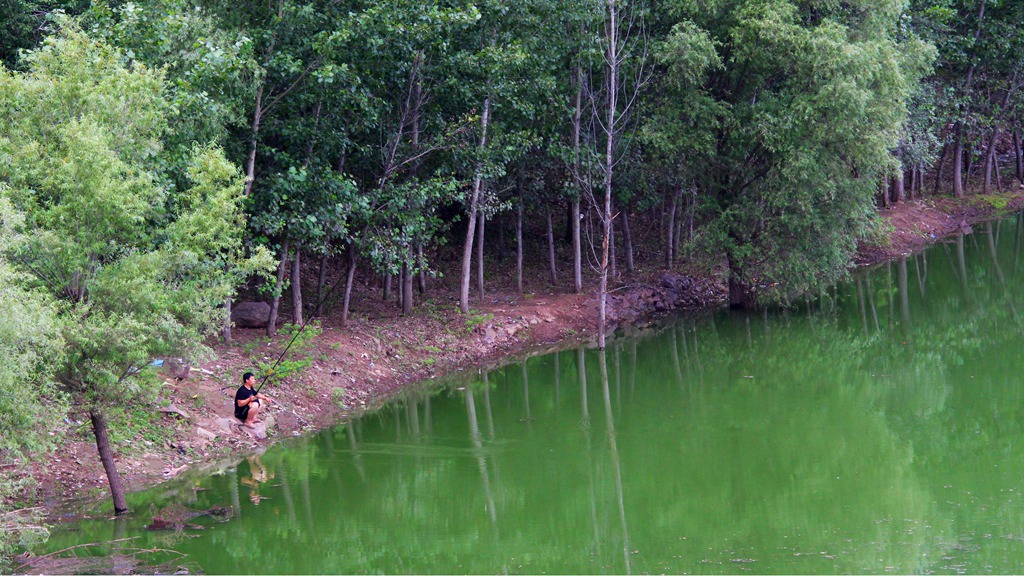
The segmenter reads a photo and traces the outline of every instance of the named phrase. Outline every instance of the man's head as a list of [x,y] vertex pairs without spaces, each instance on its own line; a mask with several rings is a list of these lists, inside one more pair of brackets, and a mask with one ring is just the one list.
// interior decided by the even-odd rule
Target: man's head
[[254,380],[254,374],[251,372],[246,372],[243,376],[243,384],[252,384]]

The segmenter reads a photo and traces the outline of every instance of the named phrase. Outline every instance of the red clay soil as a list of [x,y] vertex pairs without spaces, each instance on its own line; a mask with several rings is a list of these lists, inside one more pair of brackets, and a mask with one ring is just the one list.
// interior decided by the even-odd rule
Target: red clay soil
[[[591,289],[581,295],[546,287],[544,271],[532,270],[523,296],[494,280],[485,301],[475,301],[473,314],[458,315],[453,286],[441,287],[434,283],[426,300],[418,300],[413,315],[400,316],[394,303],[382,303],[378,286],[357,285],[352,306],[354,313],[347,327],[338,326],[336,311],[325,316],[323,332],[306,355],[313,363],[298,375],[265,388],[274,401],[269,412],[276,422],[268,440],[257,440],[234,427],[231,432],[221,428],[217,419],[231,418],[231,400],[244,371],[251,370],[256,362],[275,359],[285,339],[281,336],[271,345],[262,330],[235,329],[233,345],[214,344],[216,358],[192,367],[189,378],[181,382],[168,377],[164,402],[171,401],[156,418],[167,433],[163,442],[152,442],[140,434],[116,448],[118,468],[130,490],[141,489],[188,471],[249,453],[280,438],[309,433],[338,423],[356,413],[377,406],[397,392],[468,367],[499,362],[549,349],[592,340],[597,323],[596,299]],[[892,225],[885,242],[861,247],[854,262],[859,265],[876,263],[916,251],[975,222],[1024,207],[1024,193],[1010,195],[974,197],[964,201],[926,199],[902,203],[879,213]],[[53,456],[36,459],[28,470],[39,482],[20,502],[45,505],[53,517],[66,512],[70,501],[87,503],[108,497],[105,477],[88,427],[83,424],[63,441]],[[720,306],[725,298],[723,286],[714,280],[686,278],[687,295],[670,303],[672,307],[709,308]],[[664,277],[664,271],[652,270],[639,274],[622,288],[652,290]],[[515,271],[507,270],[499,275],[507,285]],[[649,319],[653,311],[667,307],[659,303],[644,314]]]

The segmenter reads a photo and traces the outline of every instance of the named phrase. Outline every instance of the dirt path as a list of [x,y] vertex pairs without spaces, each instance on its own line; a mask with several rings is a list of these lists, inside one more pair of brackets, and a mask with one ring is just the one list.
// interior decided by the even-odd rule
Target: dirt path
[[[362,288],[353,319],[344,329],[328,319],[307,356],[313,362],[297,377],[267,386],[266,392],[276,400],[269,410],[275,422],[268,440],[259,440],[235,427],[223,427],[230,419],[232,397],[244,371],[253,369],[255,362],[273,360],[283,338],[272,344],[261,331],[236,329],[233,346],[216,346],[216,358],[193,367],[187,380],[166,379],[169,403],[153,412],[147,429],[159,428],[160,434],[136,433],[117,450],[117,464],[130,490],[137,490],[233,455],[241,456],[280,438],[308,433],[334,424],[360,411],[373,408],[410,385],[446,375],[464,367],[500,362],[553,347],[589,341],[595,334],[597,311],[594,293],[572,294],[535,287],[532,294],[522,296],[503,290],[488,295],[468,317],[458,314],[451,290],[437,290],[408,317],[399,316],[392,305],[382,305],[372,286]],[[880,213],[893,226],[887,244],[860,247],[855,263],[862,265],[876,263],[918,250],[971,224],[1024,206],[1024,190],[1012,195],[907,202]],[[66,497],[87,501],[107,498],[106,481],[88,428],[83,424],[67,438],[55,457],[36,460],[31,471],[40,483],[22,502],[43,504],[56,514],[65,512]],[[612,299],[613,317],[627,322],[646,319],[670,309],[699,309],[719,306],[724,300],[724,287],[711,280],[674,275],[652,270],[638,276]]]

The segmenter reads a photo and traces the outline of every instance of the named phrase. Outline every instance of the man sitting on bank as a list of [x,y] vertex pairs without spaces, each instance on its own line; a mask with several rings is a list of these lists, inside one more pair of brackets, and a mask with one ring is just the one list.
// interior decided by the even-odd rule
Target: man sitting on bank
[[243,422],[243,424],[249,427],[254,427],[258,420],[258,416],[261,410],[262,403],[272,401],[266,396],[257,392],[252,388],[256,380],[252,372],[246,372],[243,376],[243,385],[238,388],[235,397],[235,417]]

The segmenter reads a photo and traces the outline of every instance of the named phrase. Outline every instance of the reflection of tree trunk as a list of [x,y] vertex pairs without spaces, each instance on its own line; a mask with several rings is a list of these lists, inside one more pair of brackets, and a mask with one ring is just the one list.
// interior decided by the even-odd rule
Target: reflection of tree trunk
[[602,350],[598,352],[607,428],[612,467],[614,472],[618,509],[623,541],[623,550],[626,575],[631,573],[631,563],[630,544],[628,526],[625,509],[621,465],[617,445],[616,435],[610,397],[606,352]]
[[107,477],[116,515],[121,515],[128,511],[123,483],[116,467],[107,432],[107,423],[105,417],[100,408],[96,407],[90,409],[89,413],[99,456]]
[[860,313],[862,321],[863,334],[866,338],[869,334],[868,329],[868,325],[867,321],[865,296],[864,292],[863,281],[859,274],[855,279],[855,284],[856,286]]
[[532,429],[531,421],[532,419],[530,406],[529,389],[529,378],[526,363],[525,361],[520,364],[524,395],[525,418],[527,423],[528,430]]
[[579,382],[581,387],[581,409],[584,420],[589,420],[589,414],[587,394],[587,378],[585,360],[585,351],[581,348],[576,350],[577,360],[577,366]]
[[560,355],[558,351],[555,351],[553,356],[554,362],[554,397],[555,395],[554,407],[557,415],[557,411],[560,400]]
[[471,438],[475,451],[482,482],[488,512],[495,538],[497,541],[498,529],[495,502],[492,492],[487,464],[482,447],[482,441],[478,424],[472,387],[466,386],[465,391],[467,413],[470,429]]
[[231,467],[227,473],[229,489],[229,495],[233,511],[233,516],[240,518],[242,514],[239,493],[239,481],[236,467]]
[[969,298],[967,282],[967,276],[965,255],[964,248],[964,234],[958,234],[956,242],[957,272],[965,302],[966,304]]
[[352,460],[361,481],[366,482],[366,473],[361,454],[359,453],[357,440],[354,428],[356,423],[350,422],[344,427],[349,441],[350,449],[352,453]]
[[292,525],[297,525],[297,514],[294,500],[294,496],[288,475],[288,469],[286,466],[282,466],[278,471],[281,481],[280,483],[287,510],[288,516],[291,521]]
[[876,333],[880,331],[880,325],[874,300],[874,292],[871,283],[871,278],[868,274],[865,278],[865,286],[869,307],[873,320]]
[[992,259],[994,269],[1005,299],[1007,307],[1010,311],[1019,331],[1024,332],[1024,328],[1013,297],[1011,294],[999,262],[997,251],[996,232],[994,231],[992,222],[988,222],[987,225],[989,253]]
[[630,365],[629,389],[631,398],[635,392],[637,360],[637,344],[636,339],[631,339]]
[[679,355],[679,347],[677,337],[677,327],[674,327],[670,330],[671,338],[672,358],[674,371],[677,383],[682,384],[683,380]]
[[904,256],[897,263],[897,280],[899,295],[900,312],[901,324],[905,338],[909,338],[911,333],[911,320],[909,304],[908,287],[907,260]]
[[926,297],[927,275],[927,259],[925,251],[915,255],[915,269],[916,271],[920,295],[923,301]]
[[406,411],[406,416],[409,423],[410,433],[415,442],[419,442],[421,435],[418,408],[418,404],[408,393],[404,399]]
[[488,371],[484,370],[482,374],[483,386],[483,396],[485,407],[485,415],[487,422],[489,439],[493,441],[495,437],[494,424],[489,392],[490,388]]

